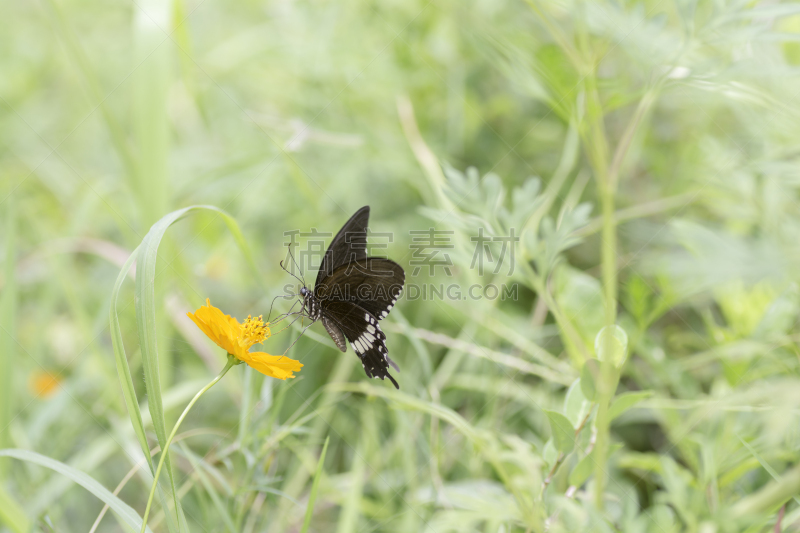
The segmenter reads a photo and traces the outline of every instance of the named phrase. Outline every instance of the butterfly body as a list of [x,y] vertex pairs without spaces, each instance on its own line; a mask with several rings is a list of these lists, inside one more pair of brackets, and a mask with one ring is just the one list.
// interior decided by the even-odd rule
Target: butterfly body
[[401,295],[405,277],[403,269],[391,260],[366,255],[366,234],[370,207],[366,206],[355,213],[334,238],[323,258],[313,290],[303,286],[300,291],[303,304],[303,313],[313,322],[320,320],[333,341],[342,352],[346,352],[348,341],[357,354],[368,377],[387,378],[399,389],[399,385],[388,371],[389,365],[399,372],[398,366],[387,356],[386,337],[380,327],[379,321],[386,317]]
[[306,315],[313,321],[315,321],[321,318],[321,313],[322,309],[320,303],[314,295],[313,292],[306,287],[302,287],[299,292],[303,298],[303,309]]

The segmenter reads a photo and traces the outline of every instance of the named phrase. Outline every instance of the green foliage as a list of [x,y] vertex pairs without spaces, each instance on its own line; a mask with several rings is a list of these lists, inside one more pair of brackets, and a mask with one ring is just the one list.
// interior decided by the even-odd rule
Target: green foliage
[[550,423],[551,433],[556,449],[560,452],[566,454],[570,453],[574,449],[575,441],[574,428],[569,419],[560,413],[553,411],[545,411]]
[[[797,157],[800,7],[793,2],[485,2],[363,2],[113,3],[48,1],[7,3],[0,41],[0,348],[0,531],[66,532],[138,530],[159,450],[180,411],[223,365],[225,356],[185,319],[207,298],[232,316],[268,314],[272,300],[296,281],[279,268],[289,231],[333,231],[361,205],[371,204],[374,242],[407,270],[407,285],[457,287],[460,297],[403,298],[383,325],[402,390],[366,378],[352,351],[342,355],[315,324],[289,352],[305,365],[296,379],[282,383],[237,366],[194,407],[180,428],[148,522],[153,531],[505,531],[729,532],[774,530],[785,504],[781,529],[792,532],[800,521],[798,450],[800,264]],[[447,230],[451,271],[415,274],[414,230]],[[266,341],[263,350],[281,354],[300,332],[300,322]],[[471,298],[468,287],[516,286],[516,298]],[[482,231],[494,261],[477,270],[475,236]],[[513,263],[497,238],[518,237]],[[277,299],[274,313],[288,311],[292,301]]]
[[600,362],[611,364],[618,369],[622,366],[627,358],[628,343],[628,339],[627,335],[623,329],[616,325],[605,327],[599,331],[595,339],[594,346],[595,354]]
[[610,420],[613,420],[621,415],[625,412],[630,409],[643,400],[644,400],[654,395],[652,391],[631,391],[618,395],[610,406],[608,415]]
[[[87,474],[60,462],[28,450],[6,449],[8,450],[0,450],[0,457],[10,457],[49,468],[63,475],[70,480],[80,485],[105,503],[119,516],[121,523],[127,525],[133,531],[138,531],[142,525],[142,520],[135,510],[106,489],[97,481]],[[152,532],[149,526],[146,531]]]

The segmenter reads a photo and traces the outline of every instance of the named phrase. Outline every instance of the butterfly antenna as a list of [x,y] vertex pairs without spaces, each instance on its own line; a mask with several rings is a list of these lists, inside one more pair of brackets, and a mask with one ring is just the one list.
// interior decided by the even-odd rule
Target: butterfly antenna
[[304,276],[302,270],[294,258],[291,249],[290,245],[288,251],[288,252],[294,264],[297,268],[300,273],[300,275],[302,279],[301,280],[304,286],[307,286],[306,281],[305,283]]
[[291,272],[284,266],[283,261],[280,261],[280,267],[286,272],[292,276],[305,285],[304,281],[300,278]]

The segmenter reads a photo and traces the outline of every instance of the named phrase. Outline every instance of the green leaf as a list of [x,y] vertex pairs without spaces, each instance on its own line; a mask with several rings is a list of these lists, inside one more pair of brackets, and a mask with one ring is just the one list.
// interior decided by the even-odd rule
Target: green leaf
[[568,419],[563,415],[557,412],[544,410],[549,420],[554,444],[557,450],[565,454],[569,453],[574,449],[575,443],[575,429]]
[[617,396],[609,408],[608,415],[609,421],[613,420],[641,401],[652,396],[655,392],[647,390],[649,391],[643,391],[627,392]]
[[591,405],[582,391],[580,377],[573,382],[568,390],[565,398],[564,413],[573,426],[577,428],[580,423],[590,411]]
[[[0,450],[0,457],[11,457],[48,468],[62,474],[83,487],[109,506],[120,519],[122,523],[126,524],[136,532],[140,532],[142,525],[142,520],[135,510],[109,491],[100,483],[87,474],[70,466],[32,451],[15,449]],[[149,527],[145,530],[152,532]]]
[[600,361],[612,363],[616,368],[621,368],[627,358],[628,337],[624,330],[620,327],[616,325],[603,327],[597,335],[594,342],[595,352]]
[[[570,473],[568,480],[569,484],[578,487],[584,484],[593,472],[596,466],[594,455],[594,449],[591,452],[582,458]],[[623,447],[621,444],[614,444],[609,447],[608,455],[609,456]]]
[[584,396],[590,401],[596,401],[597,393],[596,381],[601,376],[600,362],[594,359],[588,359],[583,366],[581,371],[580,386]]
[[322,476],[324,462],[329,441],[329,437],[327,437],[324,444],[310,492],[304,522],[300,533],[307,533],[313,514],[313,510],[318,491],[320,480]]
[[542,457],[546,464],[548,468],[551,468],[555,463],[558,457],[558,452],[555,447],[553,438],[549,438],[545,444],[542,450]]
[[590,354],[592,345],[597,333],[604,325],[604,302],[601,284],[597,279],[581,271],[562,264],[554,271],[554,287],[556,300],[563,313],[565,319],[574,324],[583,346],[576,346],[576,339],[560,328],[561,337],[568,351],[574,360],[583,360],[586,354]]
[[594,457],[593,456],[594,450],[582,458],[571,472],[570,472],[568,480],[569,484],[578,487],[582,486],[592,473],[595,467]]

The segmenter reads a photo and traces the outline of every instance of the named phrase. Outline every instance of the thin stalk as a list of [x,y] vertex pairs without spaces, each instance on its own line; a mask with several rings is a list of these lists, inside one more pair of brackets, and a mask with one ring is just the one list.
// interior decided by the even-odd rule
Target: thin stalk
[[[605,322],[607,327],[615,325],[617,310],[617,281],[616,258],[617,253],[616,226],[614,200],[614,190],[606,177],[606,181],[600,183],[603,221],[601,258],[604,300],[605,304]],[[598,412],[596,420],[597,435],[595,448],[597,458],[595,472],[595,504],[598,510],[603,508],[606,479],[605,461],[608,448],[609,432],[609,420],[607,415],[610,401],[614,394],[619,374],[619,370],[611,365],[603,365],[600,380],[598,404]],[[612,335],[606,335],[606,343],[612,343]],[[613,350],[612,346],[606,346],[607,354]]]
[[[609,155],[609,146],[604,126],[604,114],[597,88],[595,74],[586,75],[585,87],[586,93],[587,126],[585,133],[586,150],[596,181],[601,203],[602,227],[601,265],[606,327],[614,326],[616,322],[617,308],[617,271],[616,267],[617,249],[615,203],[616,181],[610,174]],[[595,505],[598,510],[603,509],[606,480],[605,462],[608,448],[609,430],[608,408],[618,380],[619,370],[610,365],[603,365],[598,385],[598,409],[595,425],[597,431],[595,445],[596,462],[595,469]],[[612,335],[607,337],[607,343],[612,343]],[[612,347],[606,346],[607,351],[611,353]]]
[[169,436],[160,457],[154,477],[143,518],[141,533],[145,533],[147,521],[160,474],[165,460],[168,454],[170,446],[182,422],[188,413],[201,396],[220,380],[229,371],[231,367],[240,363],[235,357],[229,354],[227,364],[217,376],[194,396],[178,419]]
[[[602,208],[602,240],[601,259],[606,326],[612,326],[616,324],[618,291],[617,256],[617,241],[616,228],[618,221],[615,209],[615,195],[622,165],[638,126],[655,101],[660,82],[643,96],[616,149],[610,164],[607,168],[608,146],[602,124],[602,108],[593,83],[589,94],[590,108],[598,113],[597,117],[590,116],[592,127],[589,136],[592,145],[590,149],[594,154],[593,161],[600,191]],[[595,504],[598,509],[603,508],[603,496],[606,482],[604,465],[609,446],[609,420],[607,415],[610,402],[614,395],[619,379],[621,369],[608,365],[604,365],[599,389],[598,410],[596,421],[597,436],[596,441],[595,496]],[[606,336],[606,343],[612,343],[612,336]],[[611,351],[610,344],[605,350]]]

